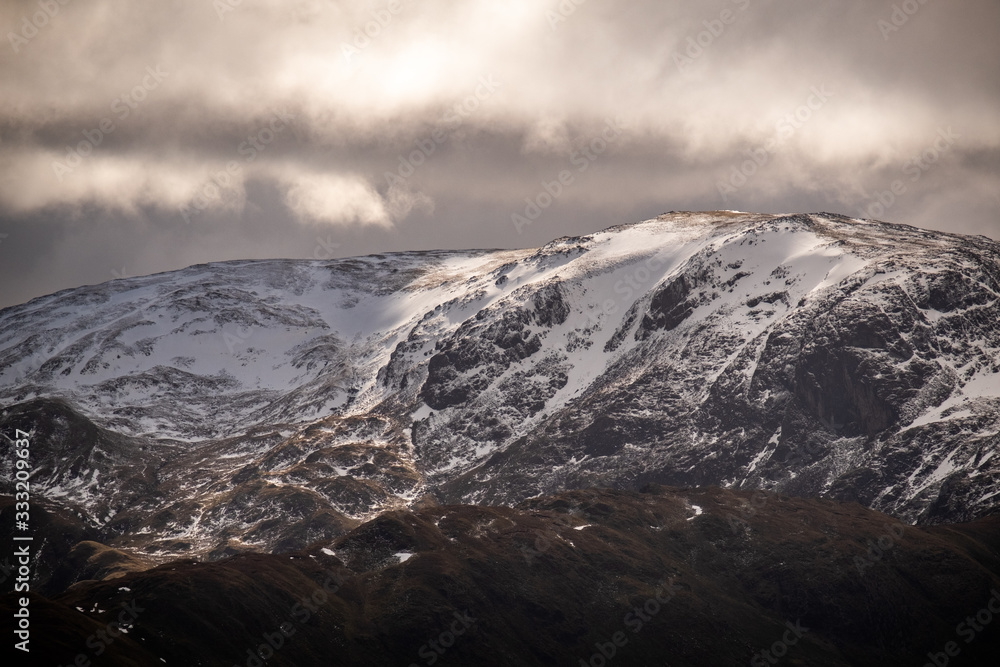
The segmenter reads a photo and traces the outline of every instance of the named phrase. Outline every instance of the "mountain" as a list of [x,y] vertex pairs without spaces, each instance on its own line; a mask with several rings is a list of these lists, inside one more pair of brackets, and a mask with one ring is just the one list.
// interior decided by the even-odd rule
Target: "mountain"
[[[523,250],[398,253],[329,261],[279,260],[224,262],[68,290],[0,311],[0,430],[32,432],[33,492],[53,512],[76,518],[82,539],[154,563],[185,555],[214,558],[251,551],[291,552],[350,531],[383,512],[439,503],[509,506],[539,495],[595,487],[637,490],[651,483],[753,490],[856,502],[913,524],[968,521],[996,513],[1000,498],[1000,249],[996,241],[826,214],[768,215],[720,212],[679,213]],[[0,464],[10,475],[13,456]]]
[[[910,526],[856,504],[725,489],[679,489],[650,485],[641,492],[588,489],[535,498],[511,507],[437,506],[389,511],[333,541],[282,554],[247,554],[212,562],[181,560],[104,581],[84,581],[52,598],[32,597],[32,621],[45,638],[33,648],[34,664],[188,665],[192,666],[413,665],[535,666],[540,665],[716,666],[747,665],[872,666],[938,664],[993,665],[1000,645],[1000,624],[989,610],[1000,605],[1000,527],[997,516],[952,526]],[[12,626],[13,596],[0,596],[5,628]]]

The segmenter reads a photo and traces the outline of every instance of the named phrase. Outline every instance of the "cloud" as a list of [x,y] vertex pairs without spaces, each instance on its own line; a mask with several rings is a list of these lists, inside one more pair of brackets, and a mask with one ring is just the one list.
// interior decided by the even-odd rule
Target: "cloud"
[[[37,1],[17,0],[0,4],[0,69],[0,229],[18,231],[0,249],[8,253],[14,238],[32,237],[39,218],[66,225],[92,224],[100,215],[118,221],[117,237],[152,228],[172,238],[180,257],[230,257],[237,247],[206,230],[208,220],[229,226],[268,224],[240,252],[266,253],[276,239],[326,226],[354,236],[339,245],[345,254],[404,238],[439,247],[524,245],[625,221],[616,216],[673,209],[816,210],[828,207],[852,214],[871,207],[944,127],[962,137],[882,212],[887,220],[999,235],[997,210],[1000,88],[999,4],[992,0],[925,3],[889,33],[879,21],[892,21],[892,7],[852,0],[790,3],[765,0],[570,2],[555,0],[367,0],[225,0],[184,3],[111,0],[66,3],[42,22]],[[516,234],[509,217],[571,163],[572,155],[593,140],[609,118],[620,118],[625,130],[524,234]],[[794,129],[733,193],[720,190],[760,148]],[[54,253],[70,237],[47,230],[39,244]],[[66,274],[66,285],[77,284],[94,271],[81,266]],[[942,201],[960,207],[961,219],[943,223]],[[832,92],[819,108],[808,108],[815,88]],[[415,151],[425,152],[410,174],[397,176]],[[68,173],[57,169],[82,151],[87,152]],[[277,113],[289,117],[281,132],[272,127]]]
[[323,174],[293,173],[285,173],[279,177],[283,187],[285,203],[298,219],[307,222],[337,225],[359,224],[391,227],[395,220],[405,217],[415,206],[428,206],[432,204],[426,196],[404,192],[398,188],[390,191],[389,196],[383,199],[371,184],[357,177]]
[[103,154],[91,153],[74,161],[47,148],[15,148],[0,157],[0,198],[9,212],[20,213],[51,209],[70,211],[89,206],[111,211],[134,212],[145,206],[178,209],[192,200],[202,182],[208,178],[207,172],[200,180],[197,173],[204,166],[179,162],[151,161],[144,157],[108,152]]

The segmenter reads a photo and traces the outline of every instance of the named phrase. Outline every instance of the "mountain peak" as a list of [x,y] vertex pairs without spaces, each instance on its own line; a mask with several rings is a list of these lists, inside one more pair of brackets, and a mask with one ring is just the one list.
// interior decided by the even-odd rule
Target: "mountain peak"
[[[675,212],[526,250],[412,252],[330,260],[264,260],[218,263],[69,290],[0,311],[0,396],[20,414],[46,414],[45,401],[58,400],[102,434],[92,450],[53,426],[54,451],[35,483],[48,497],[86,510],[98,527],[143,526],[156,548],[214,550],[299,542],[323,526],[341,529],[389,507],[401,507],[429,495],[442,501],[508,504],[542,493],[593,486],[636,488],[648,483],[756,488],[853,500],[911,521],[932,522],[984,516],[1000,504],[1000,457],[994,457],[1000,425],[1000,247],[991,241],[824,213],[787,215],[716,212]],[[253,507],[264,499],[300,518],[281,526],[259,525]],[[244,529],[219,539],[230,511],[239,511]],[[169,497],[169,521],[155,505],[152,497]],[[129,471],[157,469],[155,482]]]

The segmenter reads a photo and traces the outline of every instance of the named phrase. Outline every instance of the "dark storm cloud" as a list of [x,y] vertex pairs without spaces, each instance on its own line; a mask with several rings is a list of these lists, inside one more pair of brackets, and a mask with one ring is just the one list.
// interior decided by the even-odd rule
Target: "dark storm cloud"
[[326,257],[404,248],[529,246],[670,210],[830,211],[997,237],[999,203],[1000,5],[989,0],[904,2],[717,0],[712,2],[504,1],[378,0],[366,3],[322,1],[4,2],[0,17],[5,36],[0,61],[0,251],[5,271],[2,305],[77,284],[237,257]]

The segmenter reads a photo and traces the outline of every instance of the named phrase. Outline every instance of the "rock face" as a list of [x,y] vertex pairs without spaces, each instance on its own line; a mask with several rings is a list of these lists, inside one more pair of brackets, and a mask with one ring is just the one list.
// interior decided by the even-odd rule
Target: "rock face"
[[89,539],[151,558],[296,549],[350,529],[381,511],[409,506],[420,500],[509,505],[540,494],[593,486],[635,490],[649,483],[773,490],[788,494],[856,501],[912,524],[967,520],[997,512],[1000,491],[1000,245],[983,237],[966,237],[825,214],[780,216],[716,212],[674,213],[529,250],[407,253],[328,261],[253,261],[222,263],[69,290],[0,311],[0,428],[8,437],[14,428],[33,431],[34,493],[86,519]]

